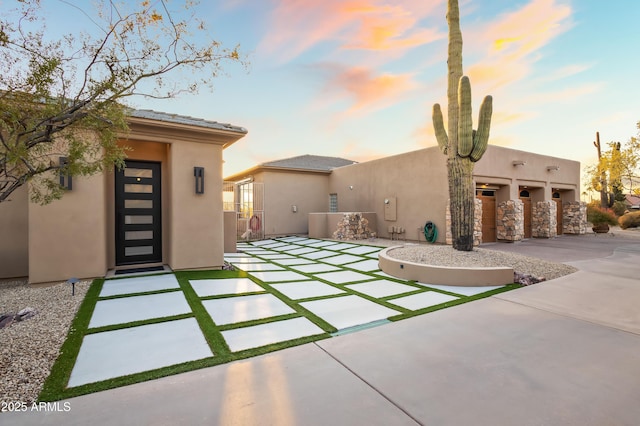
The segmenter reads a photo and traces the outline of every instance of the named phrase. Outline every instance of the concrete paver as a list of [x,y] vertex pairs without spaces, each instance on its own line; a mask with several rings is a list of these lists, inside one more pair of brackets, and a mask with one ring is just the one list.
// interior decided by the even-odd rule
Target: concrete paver
[[333,326],[340,330],[351,327],[385,319],[392,316],[400,314],[401,312],[390,309],[355,295],[349,295],[338,297],[299,303],[305,308],[317,315]]
[[344,291],[330,285],[316,281],[305,281],[301,282],[295,282],[275,284],[270,285],[275,289],[291,299],[294,300],[332,295],[345,293]]
[[457,297],[440,293],[433,291],[421,293],[388,300],[389,303],[411,310],[417,310],[429,307],[456,300],[458,299]]
[[89,328],[93,328],[117,324],[123,324],[131,322],[157,318],[166,317],[190,313],[191,309],[181,291],[171,291],[173,292],[126,297],[116,299],[102,300],[97,302],[89,324]]
[[344,287],[376,298],[380,298],[414,291],[419,290],[416,287],[399,283],[389,280],[378,280],[362,283],[346,285]]
[[336,272],[319,273],[315,274],[316,277],[329,282],[336,284],[341,284],[350,282],[371,280],[375,279],[372,276],[352,271],[340,271]]
[[236,323],[294,313],[295,311],[279,299],[271,294],[257,294],[259,295],[239,296],[219,299],[203,300],[202,304],[216,324],[220,325]]
[[222,278],[220,279],[205,279],[191,280],[190,283],[193,289],[199,297],[238,294],[264,291],[264,289],[254,282],[247,278]]
[[320,328],[306,318],[300,317],[252,326],[233,329],[221,332],[222,335],[232,352],[242,351],[246,349],[255,348],[275,343],[291,340],[302,337],[316,335],[326,333]]
[[308,279],[308,277],[298,273],[290,271],[269,271],[265,272],[253,272],[249,274],[253,276],[264,282],[273,282],[292,281],[296,281]]
[[209,357],[213,355],[195,319],[187,319],[171,321],[92,334],[85,336],[69,381],[70,387],[99,381]]
[[120,279],[108,280],[104,282],[103,287],[99,295],[101,297],[107,297],[111,296],[156,291],[172,289],[180,289],[179,284],[174,274],[166,274],[164,275],[158,275]]

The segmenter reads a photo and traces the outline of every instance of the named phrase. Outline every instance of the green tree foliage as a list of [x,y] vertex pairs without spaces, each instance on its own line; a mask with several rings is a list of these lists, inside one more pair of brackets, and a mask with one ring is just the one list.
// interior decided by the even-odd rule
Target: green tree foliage
[[[624,201],[624,194],[640,194],[640,121],[637,125],[639,132],[638,137],[631,137],[626,143],[612,142],[608,143],[608,149],[601,153],[600,161],[595,165],[586,168],[588,189],[600,192],[604,190],[608,195],[605,199],[607,206],[602,207],[612,206],[615,201]],[[603,181],[607,187],[603,188]]]
[[[32,201],[45,204],[62,196],[64,191],[58,183],[58,173],[85,176],[122,165],[126,152],[115,143],[126,130],[127,101],[135,96],[159,98],[172,98],[182,93],[196,93],[200,87],[211,88],[213,79],[222,71],[222,65],[231,62],[244,63],[237,48],[229,49],[208,37],[204,23],[195,16],[196,4],[189,0],[173,3],[164,0],[128,2],[105,0],[95,3],[83,3],[87,9],[80,9],[86,20],[85,31],[75,31],[57,39],[52,39],[45,26],[40,0],[20,0],[13,10],[4,11],[0,19],[0,202],[5,201],[16,189],[29,182]],[[79,8],[70,2],[61,1],[57,6]],[[67,157],[67,164],[60,164],[57,157]],[[74,27],[81,27],[83,23],[73,22]]]

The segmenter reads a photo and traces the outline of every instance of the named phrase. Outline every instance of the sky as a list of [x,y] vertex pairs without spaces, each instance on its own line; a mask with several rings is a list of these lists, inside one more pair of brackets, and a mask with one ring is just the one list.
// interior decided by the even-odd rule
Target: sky
[[[134,107],[186,115],[245,127],[249,134],[224,151],[224,176],[228,176],[266,161],[307,154],[341,157],[361,162],[436,145],[431,116],[432,104],[439,102],[446,114],[447,37],[446,0],[409,0],[399,1],[355,0],[203,0],[197,15],[206,23],[212,37],[230,48],[238,44],[250,65],[245,68],[235,63],[223,64],[225,72],[214,80],[215,90],[168,100],[135,99]],[[599,130],[602,142],[625,141],[637,134],[636,124],[640,119],[640,85],[637,80],[640,69],[640,1],[631,0],[460,0],[464,72],[471,80],[475,124],[480,103],[485,95],[493,95],[494,110],[489,144],[581,161],[583,165],[595,162],[596,151],[592,143]],[[49,18],[48,28],[65,27],[63,7],[58,7]],[[90,7],[91,1],[68,1]]]

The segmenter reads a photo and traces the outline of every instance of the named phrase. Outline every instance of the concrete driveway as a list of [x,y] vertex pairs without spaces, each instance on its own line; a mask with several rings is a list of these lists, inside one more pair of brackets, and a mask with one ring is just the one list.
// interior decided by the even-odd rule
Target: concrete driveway
[[486,246],[493,249],[508,250],[569,262],[581,271],[561,278],[426,315],[245,360],[67,400],[68,412],[1,413],[0,424],[104,424],[137,425],[141,424],[308,425],[407,425],[637,425],[640,418],[640,265],[640,240],[636,234],[617,233],[615,237],[586,235]]

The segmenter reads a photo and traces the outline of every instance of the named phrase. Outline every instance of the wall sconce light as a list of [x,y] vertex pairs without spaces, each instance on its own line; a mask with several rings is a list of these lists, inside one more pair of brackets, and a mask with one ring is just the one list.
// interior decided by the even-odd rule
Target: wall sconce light
[[[61,186],[67,190],[72,190],[72,176],[67,172],[66,176],[61,169],[60,171],[59,178],[59,182],[60,186]],[[67,166],[69,162],[67,157],[59,157],[59,164],[61,168],[63,168]]]
[[555,171],[559,170],[560,167],[557,165],[546,166],[547,171]]
[[204,167],[194,167],[195,185],[195,193],[198,194],[204,194]]
[[354,186],[353,188],[353,185],[350,185],[348,188],[351,190],[353,190]]
[[518,160],[514,160],[512,163],[513,166],[522,166],[526,165],[526,161]]

